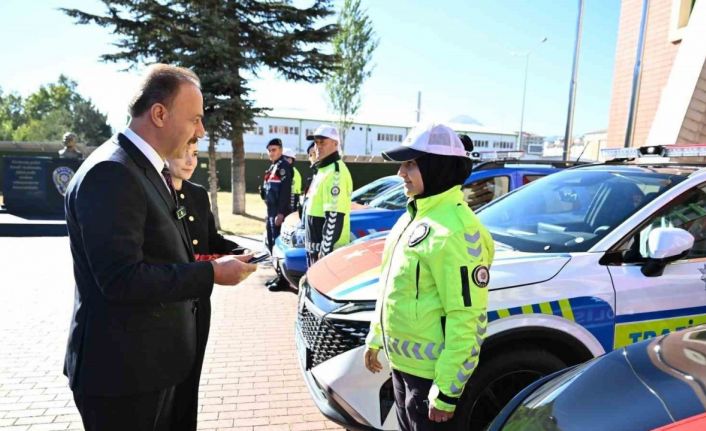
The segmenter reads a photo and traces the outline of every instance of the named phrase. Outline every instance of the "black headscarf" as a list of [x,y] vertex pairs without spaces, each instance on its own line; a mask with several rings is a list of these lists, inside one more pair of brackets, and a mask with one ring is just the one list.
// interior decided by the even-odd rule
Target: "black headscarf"
[[422,177],[424,188],[423,193],[415,196],[414,199],[424,198],[436,195],[446,191],[453,187],[462,185],[471,173],[472,163],[471,159],[466,157],[450,156],[445,156],[427,153],[415,159],[419,168]]

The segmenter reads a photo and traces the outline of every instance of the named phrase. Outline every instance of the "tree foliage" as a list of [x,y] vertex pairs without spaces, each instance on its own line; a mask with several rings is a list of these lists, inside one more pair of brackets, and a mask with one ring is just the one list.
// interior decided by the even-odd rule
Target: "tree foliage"
[[[192,69],[201,78],[205,115],[205,126],[210,139],[209,156],[215,160],[214,143],[221,137],[230,138],[232,145],[233,213],[245,214],[245,185],[243,131],[252,124],[254,116],[264,114],[264,108],[256,107],[250,96],[249,77],[254,76],[264,67],[274,69],[287,79],[317,82],[324,80],[335,61],[335,56],[325,52],[325,45],[329,43],[338,28],[335,24],[325,22],[332,12],[329,0],[312,0],[310,7],[300,9],[291,5],[291,0],[174,0],[167,2],[128,0],[102,0],[107,9],[104,15],[91,14],[75,9],[61,9],[82,24],[92,23],[109,28],[120,38],[115,44],[119,51],[102,55],[104,61],[126,63],[129,69],[141,64],[160,62],[174,64]],[[212,205],[215,205],[215,189],[211,187]]]
[[0,140],[31,141],[53,141],[60,140],[65,132],[72,131],[77,135],[79,142],[88,145],[99,145],[110,137],[112,132],[106,121],[106,116],[98,111],[90,99],[86,99],[77,92],[77,83],[61,74],[57,82],[42,86],[24,99],[13,92],[5,96],[0,92]]
[[361,105],[361,98],[360,94],[364,81],[372,74],[372,67],[371,62],[373,53],[378,45],[379,41],[376,37],[370,20],[365,11],[361,9],[360,0],[345,0],[338,18],[339,31],[333,40],[334,52],[338,59],[335,69],[327,81],[326,86],[330,104],[339,117],[339,128],[341,132],[342,145],[345,146],[345,136],[351,124]]

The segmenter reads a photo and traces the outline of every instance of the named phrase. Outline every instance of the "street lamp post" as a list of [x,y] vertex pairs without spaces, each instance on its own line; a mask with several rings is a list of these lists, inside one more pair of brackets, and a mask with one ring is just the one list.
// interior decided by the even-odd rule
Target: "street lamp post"
[[525,55],[525,68],[522,100],[521,111],[520,126],[518,135],[517,146],[517,150],[521,151],[524,118],[525,108],[526,94],[528,75],[529,58],[531,53],[538,46],[547,41],[548,37],[544,37],[532,50],[528,51],[523,54],[518,55]]

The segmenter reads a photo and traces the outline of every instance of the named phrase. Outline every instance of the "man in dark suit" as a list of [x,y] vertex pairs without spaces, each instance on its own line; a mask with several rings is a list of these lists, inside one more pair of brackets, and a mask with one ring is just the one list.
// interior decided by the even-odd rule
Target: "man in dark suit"
[[248,258],[228,256],[209,262],[195,262],[182,211],[177,208],[176,198],[164,159],[178,153],[205,133],[202,124],[203,106],[198,77],[189,70],[166,65],[156,65],[150,68],[129,106],[131,121],[126,129],[94,151],[82,165],[70,183],[65,198],[65,208],[76,281],[75,300],[64,367],[86,430],[158,430],[195,429],[195,425],[182,420],[179,400],[193,395],[194,385],[182,385],[201,364],[196,364],[198,297],[209,297],[214,284],[236,285],[251,273],[256,266],[242,262]]

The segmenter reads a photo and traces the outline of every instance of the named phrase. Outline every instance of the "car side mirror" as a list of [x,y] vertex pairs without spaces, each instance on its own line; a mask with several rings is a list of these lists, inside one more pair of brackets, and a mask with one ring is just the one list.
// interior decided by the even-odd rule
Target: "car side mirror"
[[694,238],[692,234],[683,229],[679,228],[660,227],[651,231],[647,240],[647,244],[648,260],[641,270],[644,275],[650,277],[661,276],[666,265],[687,255],[694,243]]

